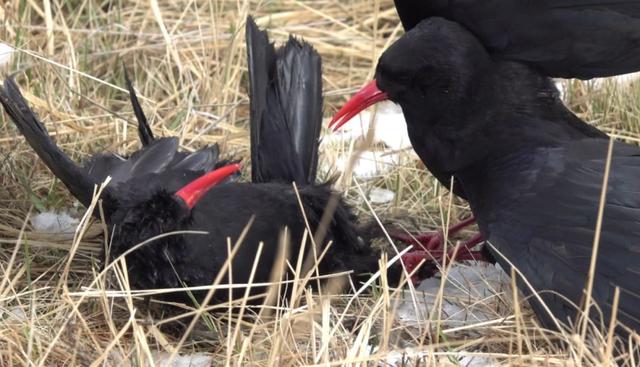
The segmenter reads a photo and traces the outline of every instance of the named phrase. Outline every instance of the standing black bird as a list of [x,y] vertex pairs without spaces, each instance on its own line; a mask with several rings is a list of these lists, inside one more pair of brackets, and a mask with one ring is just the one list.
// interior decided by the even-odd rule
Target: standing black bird
[[[564,322],[576,315],[576,308],[569,303],[580,304],[590,263],[609,141],[604,133],[585,123],[564,107],[552,82],[527,65],[493,58],[473,35],[456,23],[440,18],[431,18],[422,22],[395,42],[379,59],[374,81],[351,99],[333,120],[337,129],[354,114],[381,99],[390,99],[402,106],[413,148],[434,175],[451,174],[462,185],[482,233],[492,246],[489,250],[502,267],[509,272],[512,263],[539,293],[554,315]],[[636,280],[640,267],[640,191],[636,183],[640,178],[640,148],[615,142],[612,159],[593,288],[593,298],[602,310],[605,322],[611,316],[615,286],[621,289],[618,319],[633,330],[640,330],[640,285]],[[535,301],[531,303],[538,317],[548,328],[555,325],[549,314]],[[528,296],[533,292],[521,282],[518,287]]]
[[[406,31],[413,29],[419,22],[430,17],[442,17],[458,23],[474,34],[494,58],[526,63],[543,74],[552,77],[591,79],[640,71],[640,0],[416,0],[394,0],[397,12]],[[441,232],[414,237],[400,234],[395,236],[402,241],[415,244],[428,250],[441,249],[443,240]],[[448,229],[450,235],[473,223],[472,218]],[[466,195],[458,182],[453,182],[453,193],[465,199]],[[452,187],[450,176],[439,175],[438,179],[448,188]],[[477,236],[467,242],[471,245],[481,242],[482,238]]]
[[[285,227],[290,241],[290,259],[295,263],[308,222],[312,235],[317,230],[326,207],[334,195],[329,183],[315,184],[318,140],[322,113],[321,59],[310,45],[291,38],[282,49],[276,51],[250,17],[247,22],[247,42],[251,88],[251,134],[253,183],[230,183],[211,188],[209,183],[201,185],[199,180],[182,187],[199,176],[182,163],[186,161],[205,166],[191,155],[175,162],[176,150],[157,148],[166,145],[177,148],[173,140],[154,140],[146,126],[140,129],[143,141],[150,143],[127,160],[130,174],[115,185],[108,186],[103,199],[107,221],[113,237],[110,252],[112,260],[138,244],[160,234],[177,231],[203,231],[207,234],[184,233],[157,239],[126,255],[129,277],[133,288],[142,289],[210,285],[227,259],[227,237],[234,243],[249,221],[253,222],[232,262],[232,279],[234,283],[247,283],[259,244],[265,244],[253,282],[262,283],[269,281]],[[6,110],[34,149],[50,168],[85,205],[89,203],[94,184],[105,174],[114,175],[126,169],[114,157],[97,156],[87,170],[78,167],[56,147],[22,97],[12,80],[8,79],[0,93],[0,99]],[[319,266],[320,274],[349,269],[363,274],[377,268],[377,257],[358,238],[349,208],[338,198],[338,205],[328,224],[325,240],[318,249],[318,256],[329,241],[333,243]],[[229,165],[213,171],[214,179],[204,175],[206,180],[218,182],[226,175],[238,170],[237,165]],[[146,121],[136,100],[131,96],[141,127]],[[233,297],[244,295],[244,289],[235,289]],[[224,299],[228,292],[218,292],[217,299]],[[179,300],[187,299],[182,292],[174,296]],[[196,298],[201,299],[205,292],[193,292]],[[143,167],[161,167],[165,169],[150,171]],[[293,190],[292,181],[298,186],[298,194]],[[312,246],[306,245],[306,254],[310,254]],[[100,167],[98,175],[90,169]]]
[[630,73],[640,70],[640,0],[394,0],[397,11],[406,31],[413,29],[423,20],[432,17],[442,17],[460,24],[476,36],[493,57],[526,63],[547,76],[585,79]]

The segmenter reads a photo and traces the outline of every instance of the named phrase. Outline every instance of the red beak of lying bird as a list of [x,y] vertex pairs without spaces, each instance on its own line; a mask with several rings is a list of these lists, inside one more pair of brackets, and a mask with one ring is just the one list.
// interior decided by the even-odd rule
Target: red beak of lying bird
[[590,308],[593,319],[610,322],[616,287],[621,290],[617,318],[623,326],[617,330],[640,330],[640,283],[636,280],[640,270],[640,191],[636,182],[640,181],[640,151],[638,147],[617,142],[613,143],[598,251],[595,255],[595,273],[590,293],[584,291],[591,265],[594,239],[610,141],[607,135],[579,119],[564,106],[552,81],[535,67],[492,56],[473,34],[454,22],[434,17],[419,22],[381,55],[377,66],[374,80],[354,96],[333,119],[331,127],[337,129],[366,107],[386,99],[399,104],[403,111],[413,147],[428,169],[442,182],[449,182],[452,175],[469,203],[484,238],[490,243],[489,252],[508,273],[512,266],[518,269],[518,286],[529,299],[539,319],[548,327],[558,327],[557,321],[566,322],[578,315],[584,295],[590,294],[602,313]]
[[[127,83],[138,124],[143,148],[126,159],[112,154],[96,154],[82,167],[74,163],[52,141],[42,124],[28,106],[14,81],[8,78],[0,92],[0,100],[7,112],[27,141],[51,170],[86,207],[90,205],[95,186],[109,176],[113,178],[102,196],[105,218],[112,235],[108,256],[109,262],[125,255],[132,289],[177,288],[210,285],[228,258],[227,238],[234,244],[248,227],[231,264],[233,283],[269,283],[282,240],[288,240],[288,262],[296,265],[303,238],[310,238],[317,232],[329,201],[337,200],[336,208],[330,216],[322,241],[315,250],[308,239],[303,256],[319,256],[332,243],[317,266],[321,274],[353,270],[355,276],[367,276],[378,270],[378,255],[359,238],[350,209],[331,188],[329,183],[315,183],[322,112],[321,58],[310,45],[292,38],[278,51],[250,17],[247,23],[247,40],[251,102],[251,149],[252,183],[227,182],[240,168],[239,164],[220,160],[217,146],[208,147],[194,153],[179,152],[177,138],[154,139],[128,78]],[[254,278],[249,279],[260,243],[264,244]],[[186,293],[179,292],[163,298],[191,302]],[[227,300],[228,291],[214,294],[215,300]],[[264,293],[266,286],[253,286],[251,294]],[[237,286],[232,297],[243,297],[245,289]],[[400,266],[390,272],[390,278],[399,278]],[[192,292],[200,302],[207,292]],[[286,270],[282,279],[294,277]],[[151,241],[155,236],[174,233]],[[133,249],[145,240],[150,243]],[[229,282],[228,272],[221,283]]]

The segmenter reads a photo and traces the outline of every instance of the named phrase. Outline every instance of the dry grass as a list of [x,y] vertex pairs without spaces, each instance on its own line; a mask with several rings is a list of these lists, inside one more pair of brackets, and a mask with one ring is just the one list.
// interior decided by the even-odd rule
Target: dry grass
[[[383,281],[373,280],[367,292],[328,296],[308,293],[301,278],[294,298],[276,308],[258,310],[241,307],[222,306],[222,312],[202,314],[194,329],[184,333],[185,318],[176,326],[175,315],[157,315],[133,300],[124,275],[115,265],[107,274],[98,274],[96,258],[102,245],[103,229],[99,223],[83,223],[75,236],[53,236],[32,231],[28,218],[37,210],[69,208],[74,202],[3,116],[0,134],[0,202],[0,365],[153,365],[158,350],[177,355],[198,351],[214,357],[214,364],[243,365],[376,365],[396,355],[396,365],[465,365],[471,356],[483,356],[497,365],[614,365],[605,335],[594,332],[585,338],[542,330],[508,285],[488,295],[466,290],[465,296],[439,295],[433,307],[420,303],[421,294],[388,288]],[[138,148],[133,115],[123,90],[122,61],[132,71],[146,112],[157,136],[179,136],[184,150],[216,142],[235,156],[248,156],[246,73],[243,21],[251,12],[279,43],[295,32],[317,47],[324,59],[325,109],[327,117],[357,87],[370,77],[378,54],[400,31],[391,0],[245,1],[214,0],[204,1],[160,0],[142,1],[46,0],[42,1],[10,1],[0,8],[0,37],[21,50],[3,73],[18,71],[18,82],[60,146],[76,160],[104,150],[126,153]],[[345,179],[341,185],[364,219],[375,213],[384,218],[415,218],[409,225],[429,229],[468,215],[467,208],[438,187],[411,152],[402,152],[402,163],[384,175],[364,183]],[[598,87],[588,83],[570,82],[570,108],[609,133],[636,142],[640,140],[640,84],[624,88],[608,82]],[[463,326],[447,320],[441,306],[453,299],[469,309],[489,311],[492,317]],[[358,185],[365,191],[374,186],[392,189],[398,194],[393,202],[369,208]],[[331,162],[354,147],[349,143],[324,146],[322,159]],[[415,307],[417,322],[397,318],[397,307]],[[120,294],[107,293],[103,289],[121,289]]]

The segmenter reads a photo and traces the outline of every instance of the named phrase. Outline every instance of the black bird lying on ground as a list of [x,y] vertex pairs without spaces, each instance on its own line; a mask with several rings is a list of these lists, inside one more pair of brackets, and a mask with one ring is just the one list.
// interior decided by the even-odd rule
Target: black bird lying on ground
[[[175,288],[210,285],[228,257],[227,238],[234,244],[248,223],[252,223],[232,262],[232,279],[234,283],[247,283],[259,244],[264,241],[264,248],[253,282],[258,283],[268,282],[278,253],[281,238],[290,237],[290,261],[294,266],[308,222],[313,235],[318,228],[326,206],[334,195],[329,183],[315,184],[318,144],[322,113],[321,58],[310,45],[292,38],[277,52],[250,17],[247,23],[247,42],[251,88],[251,131],[252,183],[227,183],[213,188],[195,179],[205,171],[218,167],[217,148],[209,148],[187,156],[178,152],[176,139],[154,140],[133,91],[130,87],[132,101],[140,127],[141,141],[147,145],[124,161],[113,155],[95,155],[84,169],[72,162],[50,139],[43,126],[27,105],[12,79],[7,79],[0,93],[0,101],[29,143],[53,172],[85,206],[89,205],[95,185],[108,175],[114,178],[103,194],[106,221],[112,234],[110,260],[116,258],[140,243],[161,234],[177,231],[203,231],[207,234],[184,233],[154,240],[126,255],[129,277],[133,289]],[[358,275],[376,270],[378,257],[358,238],[348,206],[337,197],[337,208],[329,221],[322,245],[316,250],[319,257],[329,240],[333,243],[318,267],[321,274],[344,270],[354,270]],[[233,163],[203,177],[216,182],[239,168]],[[166,298],[189,301],[184,292]],[[216,299],[227,299],[228,291],[216,293]],[[234,290],[234,297],[243,296],[245,289]],[[201,300],[206,292],[194,292],[196,299]],[[311,254],[312,245],[306,244],[306,254]],[[298,186],[298,194],[293,190],[292,181]],[[253,287],[264,292],[264,287]]]
[[[127,158],[111,153],[101,153],[91,156],[83,166],[78,166],[52,141],[44,126],[29,107],[13,78],[6,78],[0,92],[0,102],[29,144],[54,174],[85,207],[90,206],[96,185],[100,184],[108,177],[112,178],[102,197],[105,219],[113,236],[109,258],[114,259],[129,248],[137,244],[142,237],[147,238],[163,233],[162,229],[178,227],[177,218],[163,223],[161,219],[170,215],[184,212],[203,191],[220,182],[239,169],[238,165],[219,160],[219,148],[216,144],[192,153],[178,151],[178,138],[155,139],[139,104],[125,71],[125,77],[138,123],[138,131],[143,147]],[[146,276],[162,276],[156,270],[143,277],[136,261],[145,259],[137,252],[127,257],[134,285],[140,284]],[[176,207],[156,219],[153,215],[160,211],[160,207],[169,203]],[[154,248],[148,261],[153,262],[153,258],[160,258],[158,248]],[[148,216],[143,212],[149,210]],[[94,214],[99,215],[97,209]]]
[[610,76],[640,71],[640,0],[448,0],[394,0],[397,11],[406,31],[410,30],[429,17],[442,17],[460,24],[477,37],[492,56],[506,60],[522,62],[550,77],[575,78],[585,79]]
[[[374,81],[353,97],[333,119],[333,127],[338,128],[354,114],[382,99],[389,99],[402,107],[413,147],[429,170],[437,176],[444,173],[453,175],[463,188],[482,233],[491,245],[489,251],[508,273],[514,265],[540,294],[554,316],[565,322],[576,315],[576,309],[566,301],[580,305],[590,263],[609,142],[607,135],[584,122],[565,108],[552,81],[527,65],[493,58],[473,35],[459,25],[441,18],[429,18],[408,32],[383,53],[378,63]],[[640,190],[637,183],[640,179],[640,148],[618,142],[614,144],[592,295],[607,322],[611,314],[615,286],[621,289],[618,319],[633,330],[640,330],[640,284],[636,281],[640,268]],[[546,327],[555,327],[554,320],[536,300],[531,298],[534,311]],[[529,297],[533,292],[520,281],[519,288]]]

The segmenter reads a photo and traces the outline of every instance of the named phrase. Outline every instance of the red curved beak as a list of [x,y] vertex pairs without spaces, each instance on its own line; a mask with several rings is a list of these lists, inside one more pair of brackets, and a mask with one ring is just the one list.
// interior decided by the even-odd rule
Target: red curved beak
[[337,113],[330,122],[329,126],[333,131],[337,130],[355,116],[368,107],[373,105],[381,101],[388,99],[388,95],[379,89],[375,79],[366,85],[351,98]]
[[239,163],[234,163],[217,169],[211,172],[207,173],[191,182],[175,193],[175,196],[183,200],[189,209],[192,209],[196,204],[204,195],[208,191],[233,173],[239,172],[241,167]]

